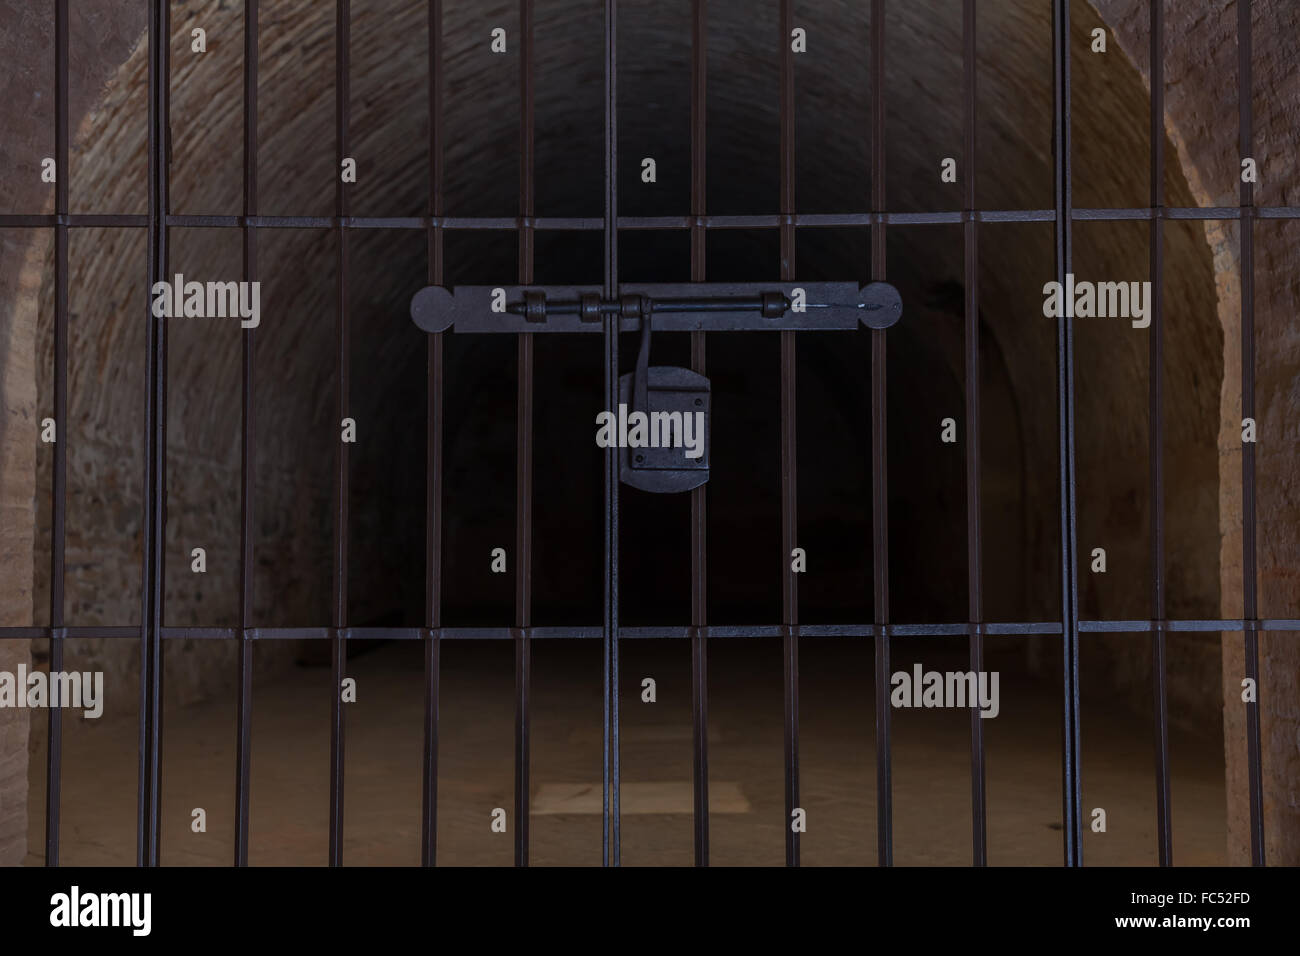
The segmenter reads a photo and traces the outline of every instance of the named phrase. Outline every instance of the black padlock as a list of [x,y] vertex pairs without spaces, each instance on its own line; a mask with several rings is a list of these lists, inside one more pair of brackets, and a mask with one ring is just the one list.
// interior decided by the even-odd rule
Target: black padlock
[[620,377],[618,426],[621,441],[620,456],[620,480],[633,487],[656,493],[685,492],[703,484],[709,479],[709,452],[708,429],[711,387],[707,377],[686,368],[648,366],[653,307],[648,299],[641,299],[632,307],[641,313],[641,339],[635,371]]

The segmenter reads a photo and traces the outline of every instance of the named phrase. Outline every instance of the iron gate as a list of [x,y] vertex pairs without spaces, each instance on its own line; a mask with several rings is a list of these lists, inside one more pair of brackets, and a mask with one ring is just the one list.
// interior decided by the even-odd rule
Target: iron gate
[[[1242,183],[1239,207],[1179,208],[1164,205],[1164,5],[1151,4],[1150,205],[1138,208],[1076,209],[1072,197],[1070,0],[1052,0],[1055,202],[1051,209],[979,210],[975,203],[976,0],[963,0],[963,209],[890,213],[885,202],[885,0],[871,0],[871,212],[812,215],[796,211],[794,176],[793,0],[780,0],[780,209],[765,215],[717,216],[705,211],[706,3],[694,0],[691,84],[691,203],[689,216],[618,217],[616,0],[604,0],[604,216],[596,219],[535,216],[533,0],[521,0],[519,215],[511,220],[444,216],[442,0],[428,0],[428,215],[414,218],[364,218],[351,215],[348,186],[337,183],[333,217],[263,216],[258,212],[258,0],[244,2],[243,209],[237,216],[172,215],[169,204],[169,3],[151,0],[149,19],[149,207],[147,215],[69,214],[67,176],[58,176],[54,215],[0,215],[0,226],[52,228],[55,240],[54,416],[61,435],[67,424],[69,229],[99,225],[148,229],[149,285],[168,274],[168,232],[174,228],[231,228],[242,232],[244,279],[257,280],[257,234],[267,228],[329,228],[336,239],[338,410],[343,419],[349,411],[349,245],[355,229],[423,230],[428,241],[428,284],[442,286],[445,230],[507,230],[518,235],[518,294],[533,288],[534,236],[548,230],[601,232],[604,244],[604,284],[590,293],[611,304],[632,291],[620,282],[617,239],[623,230],[672,230],[689,233],[692,281],[704,283],[706,233],[738,227],[779,231],[780,280],[761,289],[790,291],[798,230],[841,226],[871,230],[871,280],[886,281],[885,233],[890,225],[961,224],[965,259],[965,383],[968,621],[956,624],[895,622],[889,609],[886,425],[886,328],[871,328],[871,475],[874,620],[854,625],[800,625],[796,574],[785,568],[782,621],[758,626],[709,623],[705,616],[707,510],[703,485],[692,488],[690,501],[691,621],[669,626],[625,627],[619,621],[619,467],[613,447],[604,452],[604,620],[580,628],[535,627],[531,618],[534,334],[546,324],[518,333],[518,385],[515,614],[512,624],[472,629],[442,624],[443,334],[428,335],[425,616],[422,628],[352,627],[347,614],[349,483],[348,447],[340,442],[335,465],[332,619],[328,627],[260,627],[252,612],[253,535],[254,329],[243,331],[240,588],[237,628],[169,627],[162,622],[167,333],[166,319],[149,315],[142,617],[140,626],[69,627],[64,614],[66,447],[53,448],[50,626],[0,628],[0,637],[49,640],[50,670],[62,669],[64,641],[71,637],[138,639],[141,647],[137,864],[159,864],[162,641],[195,638],[238,641],[239,665],[234,863],[248,863],[253,642],[289,638],[330,642],[335,690],[331,711],[329,863],[342,864],[345,721],[338,688],[345,675],[348,641],[419,640],[425,648],[423,748],[422,861],[436,860],[440,648],[443,640],[482,638],[512,641],[515,648],[515,862],[527,865],[529,852],[530,655],[533,640],[567,636],[601,642],[603,650],[603,864],[620,863],[619,650],[621,640],[647,637],[689,640],[692,652],[695,861],[709,863],[707,647],[710,638],[781,637],[784,645],[785,805],[787,816],[799,803],[799,647],[801,639],[833,636],[872,640],[874,648],[878,863],[892,864],[891,735],[888,683],[892,640],[940,635],[967,636],[971,670],[983,670],[985,635],[1060,637],[1064,863],[1081,865],[1079,641],[1082,633],[1147,632],[1153,657],[1159,862],[1172,864],[1165,653],[1169,633],[1241,632],[1245,641],[1246,676],[1259,680],[1259,631],[1300,631],[1300,621],[1257,618],[1254,445],[1243,445],[1243,620],[1169,620],[1165,613],[1162,378],[1162,225],[1170,219],[1235,220],[1241,222],[1242,414],[1254,415],[1253,223],[1260,218],[1297,218],[1295,208],[1255,206],[1252,184]],[[1155,295],[1150,332],[1150,617],[1143,620],[1081,620],[1078,611],[1072,319],[1058,319],[1057,368],[1061,617],[1051,621],[987,622],[981,601],[980,418],[977,241],[981,222],[1053,222],[1057,279],[1072,271],[1072,223],[1077,220],[1146,220],[1150,225],[1150,275]],[[796,541],[795,345],[800,321],[784,307],[763,326],[780,330],[782,539],[787,553]],[[335,167],[349,154],[350,2],[336,0]],[[68,0],[55,0],[56,162],[69,168]],[[977,708],[970,709],[972,861],[987,864],[984,738]],[[60,843],[61,713],[49,709],[45,862],[58,865]],[[1264,864],[1259,704],[1247,703],[1251,860]],[[1240,155],[1252,155],[1251,1],[1238,0]],[[603,336],[606,408],[619,402],[618,309],[588,315]],[[707,317],[691,332],[691,371],[702,376],[706,367]],[[799,834],[786,826],[786,863],[799,864]]]

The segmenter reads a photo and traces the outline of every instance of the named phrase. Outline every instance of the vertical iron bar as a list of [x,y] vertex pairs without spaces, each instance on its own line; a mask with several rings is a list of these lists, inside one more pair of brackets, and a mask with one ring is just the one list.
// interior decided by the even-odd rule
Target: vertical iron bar
[[[886,330],[871,330],[871,374],[874,614],[878,865],[891,866],[893,862],[892,829],[892,754],[889,694],[890,682],[889,584],[888,571],[888,529],[886,359]],[[885,43],[884,0],[872,0],[871,13],[872,45],[872,142],[871,146],[872,212],[883,213],[886,207],[885,174]],[[874,281],[886,280],[886,234],[884,221],[878,217],[871,226],[871,276]]]
[[[69,83],[68,46],[68,0],[57,0],[55,7],[55,95],[56,181],[55,274],[56,318],[54,334],[54,376],[55,438],[53,454],[50,608],[49,672],[53,674],[63,670],[65,611],[66,481],[67,442],[69,438],[67,418],[69,241],[66,219],[69,209],[68,87]],[[58,866],[61,798],[62,730],[61,708],[51,706],[48,710],[45,858],[46,866]]]
[[[422,822],[422,866],[433,866],[436,862],[437,805],[440,680],[440,639],[442,584],[443,386],[443,337],[441,332],[429,335],[427,365],[428,384],[426,486],[426,624],[429,630],[425,643],[425,705],[423,735]],[[430,225],[427,240],[428,262],[427,278],[430,285],[442,286],[444,275],[444,235],[440,220],[443,212],[442,69],[442,0],[428,0],[428,176]]]
[[[527,630],[531,625],[533,465],[533,397],[534,339],[528,332],[518,335],[518,391],[516,505],[516,614],[515,817],[515,865],[527,867],[529,851],[529,778],[531,666],[531,640]],[[534,233],[535,197],[534,174],[534,0],[521,0],[520,123],[520,210],[518,264],[520,285],[530,285],[534,278]]]
[[[975,0],[963,0],[964,180],[965,218],[963,230],[965,281],[965,313],[966,461],[969,658],[972,672],[980,674],[984,667],[982,580],[980,361],[977,223],[973,213],[976,208],[976,105],[977,57]],[[974,866],[987,866],[986,774],[983,723],[980,708],[974,702],[970,708],[971,744],[972,851]]]
[[[159,865],[161,712],[162,704],[162,641],[165,541],[166,359],[166,320],[148,308],[147,374],[148,388],[145,411],[146,457],[145,505],[142,526],[143,551],[141,637],[141,687],[139,755],[137,865]],[[168,275],[168,248],[165,218],[169,211],[168,169],[170,154],[169,111],[169,3],[165,0],[153,0],[150,6],[149,35],[149,289]]]
[[[250,816],[250,799],[253,644],[252,640],[254,587],[255,439],[254,369],[255,329],[245,328],[242,338],[241,457],[240,585],[237,733],[235,831],[234,861],[236,866],[247,866]],[[243,269],[245,281],[252,282],[257,280],[257,242],[255,228],[248,220],[257,215],[258,0],[245,0],[244,20],[243,189]]]
[[[799,866],[800,834],[793,829],[793,813],[799,805],[798,657],[798,604],[797,581],[792,564],[792,551],[797,545],[796,343],[794,331],[784,330],[780,333],[781,365],[781,442],[783,613],[784,620],[783,659],[785,701],[784,733],[786,866]],[[793,281],[795,270],[794,190],[795,186],[794,139],[794,68],[791,35],[793,28],[793,0],[780,0],[781,90],[780,117],[780,250],[781,281]]]
[[[694,848],[696,866],[707,866],[709,833],[708,750],[707,639],[703,630],[707,622],[707,483],[691,490],[690,536],[692,584],[692,705],[694,752]],[[707,0],[693,0],[691,88],[691,215],[691,278],[693,282],[706,282],[707,235],[703,221],[706,210],[707,130]],[[706,333],[694,330],[691,334],[691,369],[702,375],[706,372]]]
[[[1246,671],[1256,690],[1255,700],[1246,704],[1251,845],[1252,865],[1263,866],[1265,861],[1261,732],[1257,580],[1255,446],[1254,442],[1242,442],[1244,646]],[[1241,219],[1240,225],[1242,392],[1242,417],[1255,419],[1254,295],[1253,226],[1255,217],[1253,184],[1243,181],[1240,187]],[[1240,138],[1240,154],[1243,159],[1253,154],[1252,0],[1238,0],[1238,67]]]
[[1163,369],[1164,147],[1164,75],[1163,64],[1164,32],[1163,0],[1151,0],[1150,23],[1151,116],[1150,120],[1151,198],[1153,216],[1150,222],[1150,271],[1152,287],[1152,321],[1149,340],[1149,440],[1150,493],[1152,654],[1157,792],[1157,847],[1160,866],[1172,866],[1171,800],[1167,706],[1165,554],[1164,549]]
[[[336,466],[331,649],[333,688],[331,710],[329,864],[341,867],[344,814],[345,721],[341,697],[346,670],[347,643],[344,634],[348,618],[349,467],[348,445],[340,436]],[[349,155],[350,95],[350,0],[336,0],[336,179],[337,308],[338,413],[340,422],[349,416],[350,368],[349,285],[349,237],[342,220],[349,215],[349,192],[341,174],[343,162]]]
[[[620,866],[620,791],[618,677],[619,673],[618,636],[619,619],[618,578],[619,540],[619,490],[618,463],[615,448],[605,449],[605,558],[603,642],[603,693],[602,864]],[[604,124],[605,180],[604,211],[604,296],[612,299],[618,287],[618,264],[617,81],[617,0],[605,0]],[[618,408],[619,368],[619,316],[607,312],[603,327],[605,408]]]
[[[1077,601],[1074,401],[1073,332],[1071,319],[1063,315],[1058,321],[1058,404],[1063,666],[1063,825],[1064,863],[1069,866],[1082,865],[1082,819],[1079,765],[1079,634]],[[1068,0],[1053,0],[1054,95],[1055,225],[1057,279],[1064,284],[1072,266],[1072,209],[1070,25]]]

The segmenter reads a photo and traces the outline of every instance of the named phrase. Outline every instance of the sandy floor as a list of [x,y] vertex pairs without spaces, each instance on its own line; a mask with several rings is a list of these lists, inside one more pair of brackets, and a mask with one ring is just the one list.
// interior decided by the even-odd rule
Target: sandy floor
[[[716,640],[710,644],[710,778],[716,805],[710,821],[712,863],[777,866],[784,862],[781,642]],[[839,640],[805,640],[801,647],[801,802],[809,818],[802,851],[804,864],[869,865],[876,861],[874,713],[870,648]],[[421,791],[422,648],[391,643],[352,659],[359,700],[347,706],[345,864],[417,865]],[[490,832],[492,809],[513,810],[513,649],[507,642],[448,642],[443,649],[438,845],[441,864],[510,865],[513,835]],[[628,790],[621,834],[624,865],[690,865],[692,858],[689,648],[685,642],[623,642],[622,779]],[[535,642],[531,848],[533,864],[600,864],[600,647],[596,642]],[[327,851],[329,670],[300,668],[254,688],[251,863],[323,865]],[[1001,669],[1001,715],[986,722],[990,862],[1059,865],[1061,857],[1059,708],[1054,687],[1015,668],[1020,656],[991,646],[988,666]],[[898,865],[963,865],[970,860],[969,725],[965,711],[894,710],[894,858]],[[232,855],[235,709],[230,698],[167,711],[164,725],[162,862],[172,865],[229,864]],[[1149,721],[1084,690],[1082,775],[1084,807],[1106,809],[1107,833],[1085,832],[1086,863],[1154,865],[1155,789]],[[62,863],[93,865],[134,863],[136,828],[136,728],[133,722],[95,725],[67,718],[64,756]],[[1223,864],[1226,827],[1221,742],[1173,735],[1171,747],[1175,863]],[[964,669],[957,644],[933,642],[895,650],[894,667],[910,666],[911,650],[923,651],[926,668]],[[44,751],[33,761],[31,847],[43,846]],[[657,679],[658,702],[641,703],[639,686],[646,675]],[[206,809],[207,832],[191,832],[191,810]]]

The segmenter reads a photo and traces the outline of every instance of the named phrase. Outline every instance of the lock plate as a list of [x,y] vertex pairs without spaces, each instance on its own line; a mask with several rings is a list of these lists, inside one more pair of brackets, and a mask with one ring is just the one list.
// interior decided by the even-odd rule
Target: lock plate
[[[711,388],[708,378],[688,369],[677,367],[648,367],[644,404],[634,400],[635,373],[624,374],[619,381],[619,410],[614,427],[619,428],[620,480],[626,484],[652,493],[669,493],[689,490],[704,484],[709,478],[709,428]],[[638,437],[645,443],[635,448],[630,442]]]

